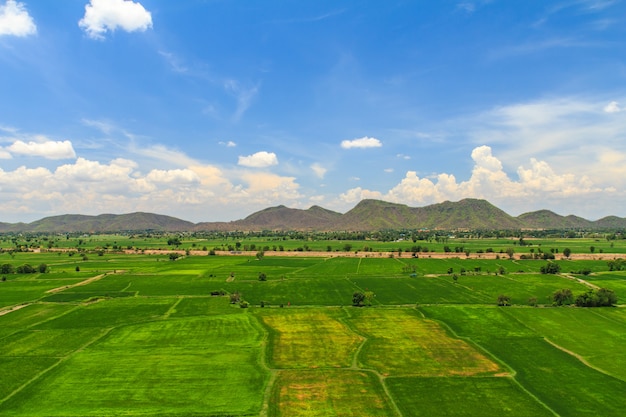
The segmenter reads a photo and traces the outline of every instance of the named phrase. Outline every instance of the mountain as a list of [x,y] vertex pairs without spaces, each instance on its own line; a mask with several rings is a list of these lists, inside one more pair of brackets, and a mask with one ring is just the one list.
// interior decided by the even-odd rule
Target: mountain
[[583,229],[598,228],[599,226],[595,225],[594,222],[575,216],[571,215],[565,217],[548,210],[540,210],[538,211],[521,214],[518,218],[524,225],[525,228],[534,229]]
[[7,226],[7,223],[0,223],[0,232],[17,232],[21,231],[36,232],[110,232],[136,230],[178,231],[189,230],[194,227],[194,223],[168,216],[149,213],[138,212],[134,213],[117,215],[111,214],[104,214],[96,216],[80,215],[73,214],[47,217],[28,224],[20,223]]
[[378,200],[366,199],[344,214],[335,212],[315,205],[306,210],[290,208],[283,206],[270,207],[251,214],[244,219],[228,222],[204,222],[196,224],[170,216],[142,212],[118,215],[108,214],[93,216],[72,214],[48,217],[29,223],[0,223],[0,232],[108,232],[150,230],[161,231],[255,231],[269,230],[334,231],[340,230],[365,231],[388,229],[443,229],[447,230],[462,229],[507,229],[511,230],[526,229],[626,229],[626,218],[609,216],[596,221],[591,221],[572,215],[562,216],[548,210],[540,210],[513,217],[485,200],[477,199],[466,199],[456,202],[449,201],[416,208],[405,205]]
[[378,230],[387,228],[432,229],[521,229],[521,222],[484,200],[472,199],[466,199],[458,202],[444,202],[420,208],[414,208],[404,205],[375,200],[363,200],[351,210],[344,214],[338,223],[334,225],[334,229],[347,230]]
[[276,230],[330,230],[331,227],[343,214],[317,206],[313,206],[306,210],[288,208],[282,205],[279,206],[267,208],[252,214],[244,219],[230,222],[208,222],[198,223],[194,229],[199,230],[234,231],[234,230],[245,231]]

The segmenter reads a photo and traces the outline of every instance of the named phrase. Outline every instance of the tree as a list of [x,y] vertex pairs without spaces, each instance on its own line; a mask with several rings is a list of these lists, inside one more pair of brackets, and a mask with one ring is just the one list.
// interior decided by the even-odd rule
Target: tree
[[571,250],[569,248],[565,248],[562,253],[565,258],[569,258],[571,254]]
[[241,300],[241,296],[239,292],[236,291],[236,292],[230,294],[229,299],[230,297],[230,303],[233,304],[237,304]]
[[0,273],[4,275],[7,274],[11,274],[15,273],[15,268],[13,265],[9,264],[2,264],[4,265],[0,265]]
[[372,300],[373,300],[375,296],[374,292],[370,291],[365,291],[364,296],[364,302],[369,306],[373,305],[372,304]]
[[506,253],[509,257],[509,259],[513,259],[514,257],[514,249],[510,247],[506,249]]
[[592,253],[592,255],[595,251],[595,246],[590,246],[590,253]]
[[361,307],[364,305],[365,299],[365,294],[361,292],[356,292],[353,294],[352,305],[357,307]]
[[46,273],[48,270],[48,266],[44,263],[43,263],[38,266],[38,272],[42,273]]
[[507,295],[502,294],[500,295],[499,295],[497,300],[498,304],[498,306],[510,306],[511,302],[511,297]]
[[552,297],[553,303],[554,305],[559,306],[570,304],[572,303],[573,299],[573,295],[571,290],[569,289],[561,289],[554,292]]
[[548,263],[540,268],[540,272],[543,274],[557,274],[561,271],[559,270],[561,269],[559,264],[552,262],[548,262]]
[[267,277],[265,273],[264,272],[260,272],[262,273],[259,273],[258,280],[261,281],[266,281],[267,279]]

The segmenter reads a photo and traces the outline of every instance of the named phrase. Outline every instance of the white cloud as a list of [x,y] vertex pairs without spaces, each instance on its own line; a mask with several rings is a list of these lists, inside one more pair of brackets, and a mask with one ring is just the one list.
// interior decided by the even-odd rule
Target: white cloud
[[7,0],[5,4],[0,6],[0,35],[14,36],[23,37],[36,34],[37,32],[37,28],[32,17],[29,14],[24,4],[13,0]]
[[263,168],[279,164],[276,154],[264,151],[260,151],[252,155],[246,156],[239,156],[238,161],[238,165],[249,167],[259,168]]
[[224,142],[225,141],[222,141],[218,142],[219,145],[229,147],[236,147],[237,145],[234,141],[230,141]]
[[360,148],[373,148],[382,147],[382,143],[379,139],[367,137],[362,137],[364,138],[360,138],[352,140],[343,140],[341,143],[341,147],[345,149]]
[[328,170],[321,165],[322,164],[317,163],[313,163],[310,167],[318,178],[323,179],[327,171]]
[[622,111],[617,101],[613,101],[604,107],[604,112],[609,113],[616,113]]
[[54,141],[44,140],[40,142],[31,141],[25,142],[21,140],[17,140],[5,149],[12,154],[43,157],[47,159],[62,159],[75,158],[76,155],[71,142],[67,140],[65,141]]
[[119,28],[127,32],[140,31],[144,31],[152,27],[152,20],[151,13],[146,10],[140,3],[129,0],[90,0],[90,3],[85,6],[85,13],[83,17],[79,22],[79,26],[86,32],[88,36],[94,39],[103,39],[105,34],[109,31],[112,32]]

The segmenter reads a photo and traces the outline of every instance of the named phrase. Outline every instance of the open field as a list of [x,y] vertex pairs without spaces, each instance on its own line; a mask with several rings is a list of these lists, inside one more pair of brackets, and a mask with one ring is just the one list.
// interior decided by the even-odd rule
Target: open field
[[[626,409],[626,354],[622,348],[626,340],[626,310],[619,308],[594,308],[552,307],[550,297],[557,290],[568,287],[576,295],[598,286],[614,290],[622,302],[626,296],[626,271],[608,271],[606,260],[560,260],[561,274],[539,274],[543,260],[495,259],[379,256],[355,257],[333,252],[327,256],[186,256],[171,262],[167,252],[160,254],[72,254],[59,252],[0,254],[0,264],[47,264],[47,273],[7,274],[0,289],[0,416],[312,416],[471,416],[494,415],[529,416],[596,416],[623,416]],[[371,292],[370,306],[359,308],[351,306],[354,292]],[[510,296],[512,307],[497,307],[497,297],[502,294]],[[235,292],[248,303],[248,309],[229,302]],[[587,268],[591,275],[570,274]]]

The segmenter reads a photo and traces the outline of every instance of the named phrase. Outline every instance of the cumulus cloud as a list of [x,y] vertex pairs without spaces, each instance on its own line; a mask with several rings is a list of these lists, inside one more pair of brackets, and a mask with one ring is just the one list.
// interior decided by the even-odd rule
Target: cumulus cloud
[[85,6],[85,13],[83,17],[79,22],[79,26],[85,31],[90,38],[95,39],[103,39],[107,32],[113,32],[119,28],[127,32],[144,31],[152,27],[152,20],[151,13],[144,8],[141,3],[130,0],[90,0],[90,3]]
[[222,141],[218,142],[219,145],[229,147],[235,147],[237,146],[235,142],[233,141]]
[[238,165],[243,166],[257,168],[263,168],[276,165],[278,164],[278,160],[276,154],[272,152],[261,151],[252,155],[246,156],[239,156],[238,161]]
[[36,34],[37,32],[37,28],[32,17],[31,17],[23,3],[12,0],[7,0],[5,4],[0,6],[0,36],[14,36],[23,37]]
[[53,141],[45,140],[41,142],[37,142],[33,141],[25,142],[21,140],[17,140],[5,149],[12,154],[43,157],[47,159],[64,159],[75,158],[76,154],[74,150],[71,142],[67,140],[63,141]]
[[362,148],[373,148],[382,147],[382,143],[379,139],[367,137],[360,138],[351,140],[344,140],[341,142],[341,146],[343,149]]
[[604,107],[604,112],[609,113],[616,113],[622,111],[617,101],[613,101]]

